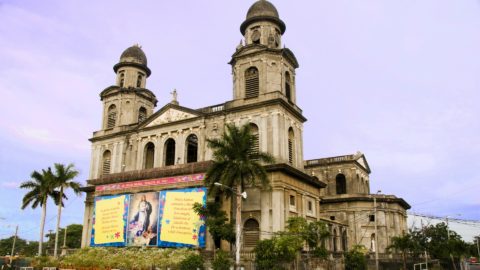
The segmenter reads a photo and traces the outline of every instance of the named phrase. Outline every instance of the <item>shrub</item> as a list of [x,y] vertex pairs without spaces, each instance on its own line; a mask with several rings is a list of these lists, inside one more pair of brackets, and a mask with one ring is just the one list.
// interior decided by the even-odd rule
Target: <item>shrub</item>
[[212,266],[214,270],[229,270],[232,265],[233,267],[233,263],[228,253],[224,251],[219,250],[216,254],[214,259],[212,263]]
[[361,251],[360,247],[356,246],[351,250],[345,254],[345,269],[348,270],[366,270],[367,268],[367,264],[365,256]]
[[203,259],[200,255],[196,254],[192,254],[188,256],[185,259],[180,262],[179,267],[180,270],[193,270],[197,269],[204,270],[204,263]]

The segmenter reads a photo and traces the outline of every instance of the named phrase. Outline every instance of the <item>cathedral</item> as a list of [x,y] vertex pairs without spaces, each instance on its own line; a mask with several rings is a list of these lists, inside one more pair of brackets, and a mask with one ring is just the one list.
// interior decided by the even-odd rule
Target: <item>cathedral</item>
[[[406,211],[411,206],[401,198],[370,191],[370,168],[365,155],[359,152],[342,156],[303,160],[303,125],[306,119],[297,103],[296,73],[299,64],[293,51],[283,46],[282,41],[286,26],[275,7],[269,1],[259,0],[250,7],[240,29],[244,42],[236,47],[229,62],[232,69],[233,97],[225,103],[199,108],[190,108],[179,105],[175,90],[169,104],[158,104],[155,93],[147,88],[147,80],[151,79],[152,72],[148,66],[146,53],[137,45],[127,48],[120,56],[119,62],[113,66],[116,76],[115,83],[99,93],[103,105],[102,126],[91,138],[91,156],[89,180],[83,190],[86,194],[82,247],[109,245],[118,237],[116,246],[141,245],[172,246],[175,239],[166,234],[170,221],[167,215],[179,213],[174,203],[167,207],[167,200],[178,200],[180,195],[205,190],[203,180],[212,160],[212,150],[207,147],[207,139],[221,137],[226,124],[249,124],[255,137],[254,147],[275,157],[275,164],[265,165],[271,188],[267,190],[254,186],[246,188],[247,197],[242,203],[242,250],[251,251],[259,240],[269,238],[276,232],[284,230],[288,218],[298,216],[311,221],[325,221],[332,235],[325,245],[333,253],[341,253],[357,245],[362,245],[371,252],[385,253],[392,237],[401,235],[407,231]],[[126,202],[119,219],[124,218],[123,231],[110,238],[101,236],[100,231],[108,228],[100,223],[115,224],[107,220],[114,215],[114,204],[103,203],[117,197]],[[211,251],[215,246],[204,227],[194,227],[193,232],[199,231],[198,238],[205,236],[205,241],[183,242],[191,246],[198,246]],[[222,205],[229,214],[232,206],[227,199]],[[229,249],[228,245],[222,242],[222,248]],[[174,195],[175,190],[183,192]]]

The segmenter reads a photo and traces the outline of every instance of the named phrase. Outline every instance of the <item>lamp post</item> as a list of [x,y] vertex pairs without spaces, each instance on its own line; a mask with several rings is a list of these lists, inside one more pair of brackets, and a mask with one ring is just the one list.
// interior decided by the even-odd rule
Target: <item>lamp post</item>
[[247,198],[247,194],[245,191],[241,193],[238,192],[232,188],[228,186],[222,184],[218,182],[215,182],[214,185],[228,189],[231,191],[236,195],[237,199],[236,221],[236,241],[235,245],[236,247],[235,262],[237,269],[239,269],[240,259],[241,234],[241,200],[242,196],[245,200]]
[[[449,217],[447,214],[446,219],[447,235],[447,242],[448,240],[447,244],[449,242],[450,238],[449,221]],[[452,253],[449,254],[452,261],[453,266],[455,270],[457,269],[456,267]],[[462,214],[455,214],[456,216],[460,216]]]
[[378,190],[376,194],[375,194],[373,198],[374,202],[374,221],[375,239],[375,260],[376,270],[380,269],[379,268],[378,251],[378,237],[377,218],[377,209],[376,200],[376,196],[381,193],[381,190]]

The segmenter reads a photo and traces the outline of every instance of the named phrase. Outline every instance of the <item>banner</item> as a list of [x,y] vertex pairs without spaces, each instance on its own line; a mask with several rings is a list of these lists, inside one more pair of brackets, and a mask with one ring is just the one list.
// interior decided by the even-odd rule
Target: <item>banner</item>
[[96,197],[95,200],[91,241],[91,246],[124,246],[125,242],[126,217],[128,206],[128,196],[124,195],[119,195],[115,196],[110,196]]
[[159,231],[159,237],[158,246],[165,247],[205,247],[205,225],[204,218],[197,215],[192,208],[195,203],[206,204],[206,188],[191,188],[187,189],[169,190],[160,192]]
[[157,246],[157,233],[159,201],[159,192],[150,192],[148,193],[139,193],[130,195],[130,205],[128,219],[129,225],[128,223],[127,244],[129,246]]

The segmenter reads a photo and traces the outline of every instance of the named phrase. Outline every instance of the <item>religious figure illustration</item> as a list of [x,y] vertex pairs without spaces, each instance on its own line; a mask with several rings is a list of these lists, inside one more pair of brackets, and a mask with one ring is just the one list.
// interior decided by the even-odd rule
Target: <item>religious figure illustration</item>
[[142,194],[141,200],[138,205],[137,213],[135,214],[133,218],[130,222],[131,227],[130,225],[131,230],[137,237],[143,235],[144,231],[145,233],[149,227],[150,223],[150,216],[152,212],[152,207],[151,203],[146,200],[146,196]]

